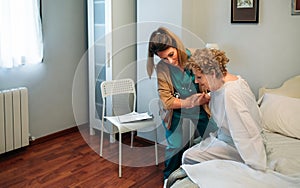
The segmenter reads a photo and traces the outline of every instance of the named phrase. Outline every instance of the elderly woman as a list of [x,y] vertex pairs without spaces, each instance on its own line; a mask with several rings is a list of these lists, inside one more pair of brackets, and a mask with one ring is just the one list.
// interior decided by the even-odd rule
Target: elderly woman
[[183,164],[194,164],[209,160],[217,159],[232,160],[244,163],[255,169],[262,170],[266,170],[266,155],[264,143],[261,131],[261,118],[258,106],[255,97],[247,83],[241,76],[230,74],[226,68],[226,65],[229,61],[224,52],[216,49],[203,49],[195,51],[188,65],[192,68],[195,75],[195,81],[203,88],[210,90],[211,99],[209,104],[212,116],[211,116],[219,128],[215,133],[211,133],[209,137],[184,152],[182,160]]

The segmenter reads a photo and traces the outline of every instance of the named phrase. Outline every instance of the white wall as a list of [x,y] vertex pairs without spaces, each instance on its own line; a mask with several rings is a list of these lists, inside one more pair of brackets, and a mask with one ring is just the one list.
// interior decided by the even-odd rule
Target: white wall
[[258,95],[258,88],[263,86],[272,87],[278,87],[284,80],[300,73],[300,68],[299,49],[300,39],[299,35],[300,31],[300,15],[291,16],[291,0],[261,0],[259,6],[259,24],[230,24],[230,14],[231,0],[191,0],[183,5],[183,26],[190,30],[201,38],[206,42],[214,42],[218,43],[221,49],[225,51],[230,60],[228,67],[230,72],[243,76],[249,83],[255,94]]
[[113,49],[112,60],[113,64],[112,77],[114,79],[127,78],[129,77],[136,81],[136,38],[136,0],[112,0],[112,15],[113,39],[113,43],[112,47]]

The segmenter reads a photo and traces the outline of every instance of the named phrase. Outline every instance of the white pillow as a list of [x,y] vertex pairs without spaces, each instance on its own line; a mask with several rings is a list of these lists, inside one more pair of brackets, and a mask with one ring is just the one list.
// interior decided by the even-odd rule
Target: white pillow
[[262,114],[262,118],[263,128],[273,132],[279,133],[287,136],[294,137],[300,139],[300,98],[294,98],[272,94],[264,94],[260,107]]

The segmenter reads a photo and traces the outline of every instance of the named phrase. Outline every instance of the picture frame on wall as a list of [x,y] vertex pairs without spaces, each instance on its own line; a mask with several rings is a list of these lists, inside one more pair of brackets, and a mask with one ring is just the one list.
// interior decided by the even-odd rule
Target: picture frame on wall
[[290,0],[292,1],[291,6],[292,7],[291,14],[294,15],[300,15],[300,0]]
[[259,21],[259,0],[231,0],[231,23],[258,23]]

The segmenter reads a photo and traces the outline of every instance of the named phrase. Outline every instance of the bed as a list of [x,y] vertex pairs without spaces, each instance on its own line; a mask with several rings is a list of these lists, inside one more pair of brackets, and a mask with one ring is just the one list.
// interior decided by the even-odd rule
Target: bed
[[242,163],[233,161],[219,160],[213,160],[193,165],[181,165],[187,175],[188,176],[178,179],[171,185],[169,184],[172,188],[195,187],[199,187],[203,188],[210,187],[227,187],[233,188],[238,187],[251,188],[255,187],[272,188],[276,187],[299,188],[300,186],[300,99],[300,75],[289,79],[283,83],[281,87],[273,89],[261,88],[259,91],[259,98],[258,103],[260,107],[262,118],[263,134],[266,141],[266,148],[268,169],[264,172],[255,170]]

